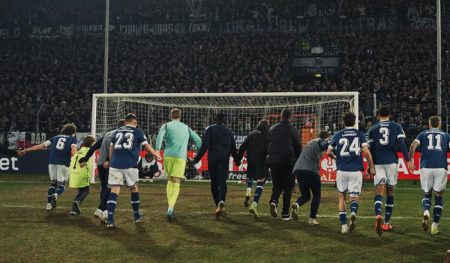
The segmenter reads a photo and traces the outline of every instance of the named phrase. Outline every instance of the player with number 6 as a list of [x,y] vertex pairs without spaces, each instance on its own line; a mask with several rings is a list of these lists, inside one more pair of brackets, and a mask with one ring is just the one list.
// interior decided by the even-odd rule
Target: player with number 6
[[[336,180],[337,188],[339,192],[339,215],[341,223],[341,233],[344,234],[351,232],[355,229],[355,224],[359,203],[359,195],[361,191],[362,183],[362,173],[364,170],[362,151],[369,164],[369,174],[375,176],[375,169],[373,163],[372,156],[369,150],[367,141],[364,133],[354,128],[356,118],[355,114],[351,112],[347,112],[343,117],[345,128],[334,135],[327,151],[328,155],[336,158],[337,171]],[[351,212],[350,219],[350,224],[347,226],[346,195],[347,191],[349,194]]]
[[49,162],[49,172],[51,183],[48,189],[47,203],[46,210],[49,211],[53,210],[57,205],[56,201],[61,194],[65,191],[65,184],[69,176],[69,169],[71,158],[77,151],[76,127],[72,122],[64,125],[61,130],[61,134],[53,137],[43,143],[24,150],[24,153],[46,149],[50,147]]

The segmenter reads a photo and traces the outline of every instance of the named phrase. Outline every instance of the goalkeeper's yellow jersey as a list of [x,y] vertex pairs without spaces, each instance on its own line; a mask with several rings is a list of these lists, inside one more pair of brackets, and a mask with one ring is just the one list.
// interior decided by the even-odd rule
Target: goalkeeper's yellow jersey
[[90,182],[91,171],[91,167],[92,165],[90,161],[86,162],[86,164],[84,167],[80,167],[80,163],[79,165],[78,161],[80,158],[85,156],[89,149],[89,147],[82,147],[75,155],[71,157],[70,169],[69,186],[69,187],[74,188],[80,188],[84,187],[89,186]]

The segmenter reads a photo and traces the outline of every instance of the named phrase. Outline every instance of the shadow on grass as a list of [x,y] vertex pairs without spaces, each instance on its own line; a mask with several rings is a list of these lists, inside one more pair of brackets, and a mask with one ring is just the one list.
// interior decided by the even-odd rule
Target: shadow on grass
[[81,231],[86,233],[104,238],[108,238],[112,241],[119,243],[128,251],[137,255],[161,262],[168,261],[179,244],[179,241],[175,241],[171,244],[167,246],[160,245],[153,239],[149,235],[145,227],[139,224],[134,225],[137,231],[134,233],[130,233],[119,226],[114,229],[108,229],[103,225],[99,225],[96,221],[96,223],[91,219],[82,216],[74,217],[67,214],[53,213],[46,216],[47,223],[60,226],[65,226],[69,225],[77,228]]

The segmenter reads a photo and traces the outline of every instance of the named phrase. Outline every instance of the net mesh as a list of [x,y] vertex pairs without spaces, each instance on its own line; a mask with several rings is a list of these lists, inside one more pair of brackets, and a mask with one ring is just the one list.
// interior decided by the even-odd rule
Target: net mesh
[[[207,126],[212,125],[215,115],[219,112],[226,113],[226,125],[233,131],[238,148],[248,133],[253,130],[261,119],[267,119],[271,125],[279,121],[281,110],[287,108],[293,112],[292,124],[299,130],[302,144],[307,143],[310,139],[314,138],[319,130],[324,129],[333,132],[342,128],[341,117],[344,112],[355,110],[355,94],[341,94],[327,95],[319,93],[305,95],[299,94],[284,95],[280,94],[258,94],[234,95],[222,94],[218,95],[210,94],[187,94],[190,96],[181,96],[177,94],[155,95],[116,94],[112,97],[97,96],[97,105],[94,110],[96,117],[96,122],[94,126],[94,130],[97,136],[101,136],[106,132],[116,128],[118,120],[131,112],[136,114],[138,118],[138,126],[145,132],[149,139],[154,142],[161,125],[170,121],[169,114],[170,110],[175,107],[182,110],[182,121],[188,125],[201,136]],[[191,142],[187,149],[193,151],[197,150]]]

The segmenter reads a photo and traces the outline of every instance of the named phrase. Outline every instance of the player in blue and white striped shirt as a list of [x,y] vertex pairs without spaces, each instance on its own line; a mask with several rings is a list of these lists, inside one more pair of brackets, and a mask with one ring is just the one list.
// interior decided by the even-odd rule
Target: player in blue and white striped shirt
[[421,153],[420,162],[420,176],[421,186],[424,192],[424,196],[422,200],[422,207],[424,212],[423,216],[422,227],[423,231],[428,231],[428,223],[430,215],[429,210],[431,206],[432,192],[435,192],[435,205],[433,211],[433,222],[431,228],[431,234],[435,235],[439,233],[438,225],[443,208],[443,193],[446,187],[447,181],[447,170],[448,164],[447,159],[447,155],[450,145],[450,135],[440,129],[441,125],[441,120],[439,116],[432,116],[429,120],[429,126],[430,128],[420,133],[410,146],[410,161],[408,165],[411,171],[415,169],[413,161],[415,150],[419,147]]
[[[394,188],[397,183],[398,173],[398,163],[397,148],[401,150],[406,160],[409,161],[409,154],[404,140],[405,134],[401,126],[394,122],[389,120],[390,116],[389,108],[382,106],[379,110],[379,116],[380,122],[370,128],[368,134],[368,141],[375,165],[376,175],[374,179],[374,183],[376,190],[376,194],[374,198],[374,205],[376,217],[375,229],[378,235],[381,235],[383,231],[390,231],[393,227],[389,224],[394,205]],[[382,202],[384,191],[387,191],[387,195],[385,207],[385,219],[382,225]]]

